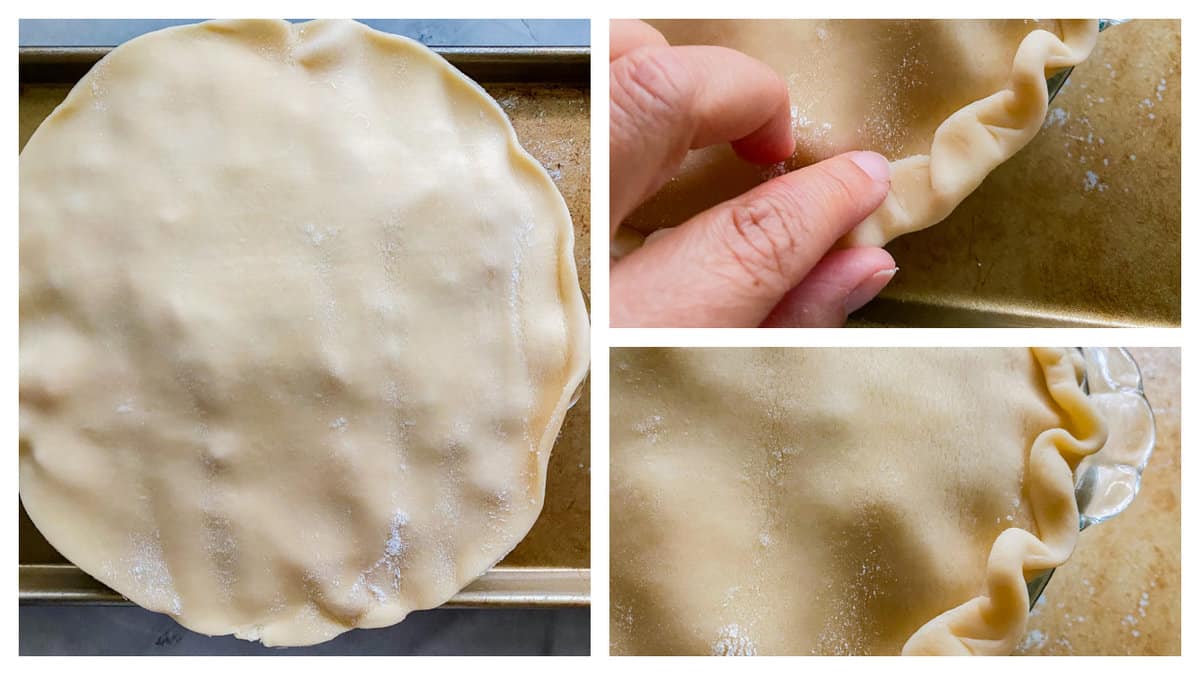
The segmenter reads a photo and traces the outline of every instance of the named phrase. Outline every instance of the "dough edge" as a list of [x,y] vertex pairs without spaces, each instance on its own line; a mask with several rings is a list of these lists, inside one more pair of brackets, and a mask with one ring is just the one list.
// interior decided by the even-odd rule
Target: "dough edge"
[[944,219],[981,184],[988,174],[1013,156],[1032,140],[1041,129],[1049,106],[1049,96],[1046,85],[1047,74],[1080,64],[1090,55],[1099,34],[1099,22],[1094,19],[1060,20],[1062,37],[1043,29],[1031,31],[1021,42],[1012,63],[1007,88],[965,106],[952,114],[937,127],[928,155],[914,155],[891,162],[892,184],[885,201],[864,221],[838,242],[838,247],[882,246],[899,236],[927,228]]

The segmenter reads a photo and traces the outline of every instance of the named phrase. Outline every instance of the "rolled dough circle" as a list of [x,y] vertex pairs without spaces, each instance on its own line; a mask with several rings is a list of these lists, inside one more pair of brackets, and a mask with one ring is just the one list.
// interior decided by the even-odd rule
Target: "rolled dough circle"
[[161,30],[119,46],[87,74],[31,138],[20,158],[20,491],[26,510],[50,543],[82,569],[145,608],[168,613],[193,630],[291,646],[327,640],[351,628],[389,626],[416,609],[439,606],[521,541],[541,510],[549,452],[587,366],[587,318],[574,264],[571,217],[547,173],[520,146],[508,118],[483,90],[421,44],[348,21],[220,21]]

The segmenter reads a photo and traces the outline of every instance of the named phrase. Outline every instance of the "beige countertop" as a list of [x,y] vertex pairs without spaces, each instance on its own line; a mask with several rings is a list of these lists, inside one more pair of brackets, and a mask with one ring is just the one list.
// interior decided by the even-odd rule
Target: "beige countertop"
[[1042,655],[1179,655],[1181,651],[1181,541],[1180,350],[1137,348],[1130,350],[1142,370],[1145,391],[1156,418],[1157,444],[1144,474],[1141,492],[1126,512],[1083,532],[1074,556],[1056,572],[1033,611],[1026,637],[1016,653]]

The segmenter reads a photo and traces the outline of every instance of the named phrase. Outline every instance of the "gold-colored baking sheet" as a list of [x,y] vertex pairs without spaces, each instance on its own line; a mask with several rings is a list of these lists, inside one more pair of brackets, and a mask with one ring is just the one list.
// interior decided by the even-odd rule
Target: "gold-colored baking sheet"
[[[579,279],[590,307],[588,246],[590,227],[590,99],[589,50],[585,48],[443,48],[435,50],[483,85],[508,113],[524,147],[546,167],[565,199],[574,221]],[[586,606],[590,600],[590,398],[586,382],[580,400],[568,413],[549,463],[545,507],[528,535],[503,561],[452,599],[446,606]],[[41,535],[21,507],[19,531],[19,597],[22,602],[118,603],[127,601],[65,560]],[[68,93],[72,85],[109,50],[105,48],[21,48],[20,53],[19,143],[22,148],[39,124]]]
[[946,220],[922,232],[902,236],[887,246],[899,265],[899,273],[880,297],[852,316],[851,325],[946,326],[1178,326],[1181,315],[1181,45],[1179,20],[1135,20],[1104,30],[1090,58],[1076,68],[1050,106],[1050,113],[1042,130],[1026,148],[996,170]]

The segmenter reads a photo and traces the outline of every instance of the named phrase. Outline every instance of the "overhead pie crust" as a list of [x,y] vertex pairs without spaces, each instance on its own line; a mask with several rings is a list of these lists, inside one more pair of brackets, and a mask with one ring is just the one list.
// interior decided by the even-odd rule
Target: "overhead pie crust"
[[732,47],[766,62],[788,81],[798,147],[790,161],[765,170],[738,159],[726,145],[691,151],[680,174],[626,220],[617,245],[613,255],[621,256],[639,245],[639,235],[673,226],[776,175],[849,150],[876,150],[891,159],[892,187],[883,205],[839,242],[841,246],[881,246],[900,235],[929,227],[948,216],[993,170],[1024,147],[1040,130],[1048,108],[1047,74],[1081,63],[1093,48],[1098,32],[1097,20],[666,20],[650,22],[674,45],[705,44]]
[[1023,635],[1029,610],[1026,580],[1065,561],[1075,547],[1079,526],[1072,471],[1084,457],[1101,449],[1107,437],[1106,424],[1081,388],[1082,361],[1077,351],[1057,348],[1028,350],[956,349],[615,349],[612,358],[612,651],[619,654],[1009,654]]
[[567,409],[586,372],[588,324],[573,255],[573,232],[567,207],[544,169],[522,148],[503,110],[479,87],[421,44],[348,21],[216,21],[153,32],[118,47],[93,68],[31,137],[20,158],[20,487],[23,506],[52,545],[85,571],[145,608],[169,614],[190,629],[290,646],[323,642],[351,628],[393,625],[411,611],[440,605],[498,561],[523,538],[542,509],[548,457]]

